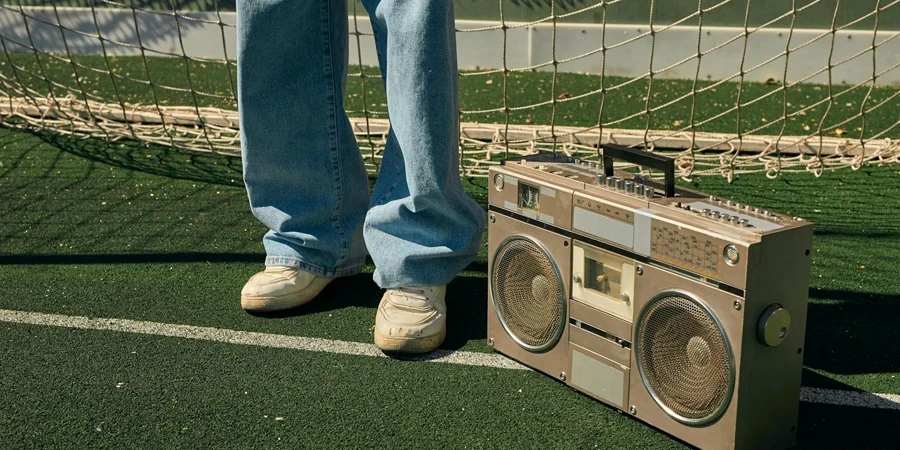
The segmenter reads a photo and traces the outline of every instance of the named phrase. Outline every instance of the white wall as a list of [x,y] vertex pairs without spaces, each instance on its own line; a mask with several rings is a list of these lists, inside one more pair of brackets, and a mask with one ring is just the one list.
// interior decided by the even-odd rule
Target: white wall
[[[131,10],[97,9],[97,19],[102,37],[122,44],[106,42],[107,53],[117,55],[139,55],[135,20],[144,47],[166,54],[182,55],[181,44],[189,57],[235,58],[235,13],[221,13],[221,26],[215,12],[184,12],[186,16],[197,20],[179,19],[182,41],[177,40],[176,20],[170,13],[156,14],[138,11],[135,18]],[[28,20],[34,47],[44,52],[65,53],[62,36],[64,32],[71,52],[81,54],[100,54],[102,49],[91,10],[81,8],[59,8],[59,23],[68,30],[61,31],[52,8],[25,8]],[[738,36],[735,41],[703,57],[700,78],[714,80],[733,77],[738,74],[743,45],[742,28],[704,27],[701,38],[701,48],[704,52]],[[533,26],[509,29],[507,35],[507,66],[512,69],[530,67],[551,61],[552,24],[544,23]],[[809,76],[827,67],[831,36],[824,30],[794,29],[792,38],[788,80],[792,82]],[[469,70],[502,67],[503,31],[498,30],[458,33],[458,50],[461,69]],[[663,31],[657,28],[653,67],[657,71],[693,55],[697,49],[698,31],[696,27],[676,27]],[[644,76],[649,70],[650,36],[645,36],[628,44],[609,50],[606,57],[606,74],[629,77]],[[598,50],[601,44],[602,27],[592,24],[558,24],[556,35],[557,61]],[[745,66],[748,70],[783,52],[790,29],[764,29],[749,36]],[[878,78],[878,85],[900,85],[900,32],[887,31],[878,33],[876,41],[884,43],[878,47],[876,69],[885,73]],[[21,13],[13,7],[2,7],[0,11],[0,33],[10,51],[29,51],[30,43]],[[833,64],[837,64],[855,54],[871,47],[873,33],[862,31],[842,31],[835,35]],[[866,53],[833,69],[834,83],[858,83],[872,76],[872,52]],[[646,33],[647,27],[628,25],[608,25],[606,29],[606,46],[611,47]],[[603,70],[601,53],[559,64],[560,72],[599,73]],[[746,75],[749,81],[781,80],[784,69],[783,55]],[[694,78],[698,59],[694,59],[657,75],[664,78]],[[372,36],[361,36],[362,63],[368,65],[377,65]],[[458,29],[465,30],[496,26],[495,22],[457,21]],[[371,33],[368,17],[358,17],[357,22],[360,32]],[[351,64],[358,62],[355,36],[351,36],[350,57]],[[827,73],[821,72],[808,81],[827,83]],[[824,38],[802,48],[796,49],[824,34]],[[354,19],[350,17],[350,29],[354,30]],[[551,64],[538,70],[552,70]]]

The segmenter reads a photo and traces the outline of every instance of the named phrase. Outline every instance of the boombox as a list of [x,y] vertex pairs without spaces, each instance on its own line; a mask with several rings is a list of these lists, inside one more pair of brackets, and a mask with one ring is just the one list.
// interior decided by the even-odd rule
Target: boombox
[[[605,144],[600,162],[583,161],[556,154],[539,154],[506,161],[490,170],[488,344],[498,351],[581,392],[700,448],[786,448],[795,445],[805,329],[813,224],[801,219],[674,186],[674,161],[661,155]],[[613,167],[614,159],[662,171],[666,179],[658,181]]]

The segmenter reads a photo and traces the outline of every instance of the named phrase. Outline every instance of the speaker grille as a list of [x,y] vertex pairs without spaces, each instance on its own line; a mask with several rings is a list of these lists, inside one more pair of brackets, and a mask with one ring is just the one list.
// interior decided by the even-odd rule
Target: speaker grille
[[554,346],[561,336],[565,323],[566,298],[563,283],[555,262],[544,248],[530,238],[523,236],[511,236],[502,242],[494,255],[491,278],[491,289],[495,310],[501,323],[513,339],[522,347],[533,352],[545,351]]
[[676,292],[667,292],[656,296],[645,305],[637,322],[636,353],[638,367],[645,385],[657,403],[672,417],[680,422],[691,425],[701,425],[717,420],[728,406],[733,392],[735,372],[732,352],[721,325],[705,305],[687,295]]

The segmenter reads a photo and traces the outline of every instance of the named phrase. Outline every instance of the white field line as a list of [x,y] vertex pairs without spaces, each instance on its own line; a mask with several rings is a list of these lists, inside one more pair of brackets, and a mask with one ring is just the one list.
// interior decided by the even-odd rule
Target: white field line
[[[0,322],[94,330],[113,331],[246,345],[372,357],[387,357],[372,344],[305,337],[273,334],[207,327],[109,318],[96,318],[39,313],[0,309]],[[801,391],[801,401],[815,403],[881,409],[900,410],[900,395],[803,387]],[[526,367],[500,354],[439,350],[430,354],[406,358],[413,360],[516,370],[530,370]]]

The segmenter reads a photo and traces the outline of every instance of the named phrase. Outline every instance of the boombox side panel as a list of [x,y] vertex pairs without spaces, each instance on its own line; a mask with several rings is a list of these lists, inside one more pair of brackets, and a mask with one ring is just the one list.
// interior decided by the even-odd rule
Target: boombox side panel
[[487,335],[495,350],[534,369],[557,378],[567,370],[569,364],[568,343],[568,311],[565,312],[565,323],[563,332],[557,344],[545,352],[537,353],[527,350],[518,344],[507,332],[501,323],[494,305],[492,277],[494,268],[494,257],[500,244],[507,238],[514,235],[521,235],[529,237],[544,247],[555,261],[562,277],[566,299],[570,291],[571,257],[571,239],[498,213],[491,213],[489,227],[488,264],[488,312]]
[[[758,269],[748,274],[748,285],[744,307],[746,320],[743,346],[745,350],[741,363],[741,378],[740,393],[743,403],[738,416],[738,448],[758,448],[781,449],[795,446],[807,312],[810,260],[813,229],[812,224],[764,236],[762,242],[751,248],[751,267]],[[763,313],[773,302],[782,305],[791,314],[791,328],[785,340],[777,347],[764,346],[757,337],[756,328]]]

